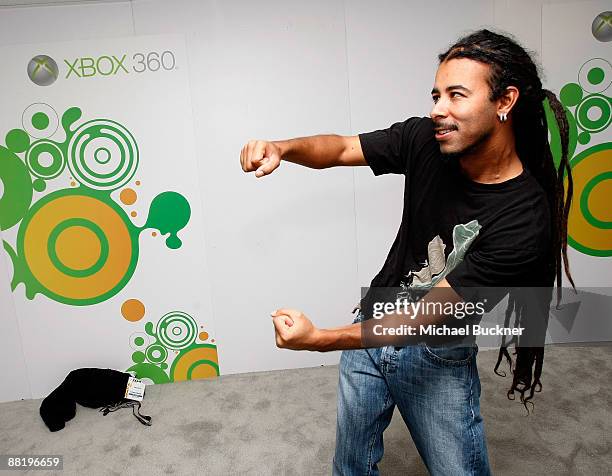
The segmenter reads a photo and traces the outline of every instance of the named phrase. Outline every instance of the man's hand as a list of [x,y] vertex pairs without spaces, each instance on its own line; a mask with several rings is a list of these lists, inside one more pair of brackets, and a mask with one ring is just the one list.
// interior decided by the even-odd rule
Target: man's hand
[[244,172],[250,172],[255,171],[255,176],[258,178],[271,173],[280,165],[281,155],[280,148],[272,142],[257,140],[250,141],[242,148],[240,156],[241,165]]
[[301,312],[293,309],[280,309],[271,314],[276,334],[276,343],[277,347],[295,350],[307,350],[318,351],[319,337],[320,330],[314,326],[312,322]]

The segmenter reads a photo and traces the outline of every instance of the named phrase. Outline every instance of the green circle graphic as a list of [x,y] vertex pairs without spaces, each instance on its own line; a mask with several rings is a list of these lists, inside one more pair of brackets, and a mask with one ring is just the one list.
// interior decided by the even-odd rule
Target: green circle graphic
[[[26,156],[26,162],[28,167],[32,174],[42,179],[49,180],[59,176],[65,168],[65,162],[62,152],[58,145],[51,141],[43,139],[34,143],[28,150]],[[47,166],[42,165],[39,160],[42,153],[47,153],[51,155],[52,159],[52,163]]]
[[140,351],[137,351],[132,354],[132,359],[134,363],[140,364],[144,362],[145,360],[145,355],[144,353]]
[[6,134],[5,141],[6,146],[12,151],[16,153],[20,153],[26,151],[29,146],[30,142],[30,137],[26,132],[21,129],[13,129]]
[[31,120],[33,127],[34,127],[39,130],[43,130],[47,128],[49,124],[49,117],[43,112],[37,112],[32,116]]
[[[50,234],[47,246],[49,256],[53,264],[61,271],[65,274],[75,277],[84,277],[89,276],[99,271],[104,265],[108,258],[109,246],[108,241],[102,229],[95,223],[89,220],[81,218],[73,218],[58,224]],[[63,264],[57,255],[56,248],[56,243],[58,238],[63,231],[71,227],[76,227],[78,226],[86,228],[93,232],[99,240],[101,249],[100,255],[94,264],[88,268],[84,269],[73,269]]]
[[588,72],[587,77],[590,83],[594,85],[600,84],[604,79],[605,77],[605,73],[602,68],[596,67],[594,68],[593,68]]
[[560,90],[559,97],[560,101],[566,106],[570,107],[579,104],[583,96],[583,91],[580,85],[575,83],[568,83]]

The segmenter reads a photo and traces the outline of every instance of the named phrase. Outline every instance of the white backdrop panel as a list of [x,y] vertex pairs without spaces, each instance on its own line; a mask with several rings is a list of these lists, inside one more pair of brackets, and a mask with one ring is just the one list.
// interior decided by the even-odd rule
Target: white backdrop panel
[[186,2],[178,9],[165,1],[134,3],[137,34],[178,31],[186,33],[190,62],[201,184],[205,205],[205,225],[207,232],[207,252],[222,373],[228,373],[300,367],[337,363],[339,353],[296,352],[276,349],[270,312],[278,307],[293,307],[303,310],[320,327],[332,327],[352,322],[350,312],[359,295],[356,277],[353,179],[351,170],[312,171],[286,162],[271,176],[260,179],[243,173],[239,164],[240,148],[250,139],[280,139],[319,133],[349,133],[349,121],[343,9],[341,1],[325,2],[272,1],[261,3],[244,1],[224,2]]
[[[149,206],[157,195],[167,191],[178,192],[188,201],[192,217],[178,235],[183,244],[179,249],[168,249],[164,236],[152,237],[153,225],[141,233],[129,256],[138,253],[136,270],[125,286],[96,302],[75,302],[52,299],[40,293],[31,300],[24,295],[24,285],[19,285],[13,292],[33,394],[36,398],[47,393],[72,369],[87,366],[125,369],[132,365],[130,335],[144,331],[144,321],[155,322],[165,314],[176,310],[188,313],[212,338],[216,337],[209,305],[208,279],[203,261],[204,245],[200,191],[196,170],[193,129],[184,42],[178,36],[164,36],[21,45],[2,49],[6,67],[4,78],[9,91],[21,91],[18,95],[3,94],[3,114],[0,118],[0,130],[7,131],[20,125],[22,112],[29,104],[42,101],[53,106],[60,116],[70,107],[78,106],[83,114],[77,125],[93,119],[108,119],[124,125],[134,137],[139,151],[137,172],[122,189],[129,185],[137,190],[137,203],[121,205],[127,213],[138,213],[132,220],[136,226],[143,226],[149,214]],[[68,69],[62,60],[90,56],[113,55],[124,56],[129,73],[105,76],[79,77],[67,74]],[[60,75],[55,83],[43,90],[28,79],[24,67],[32,57],[44,50],[59,63]],[[134,52],[172,51],[176,59],[176,69],[136,73],[131,69]],[[121,316],[121,307],[125,300],[140,299],[147,309],[143,322],[129,322]],[[47,182],[47,188],[43,193],[35,192],[33,204],[57,189],[71,189],[74,173],[66,168],[61,175]],[[4,236],[15,250],[19,224],[5,231]],[[52,139],[61,142],[65,136],[60,127]],[[57,294],[70,297],[69,284]],[[161,213],[168,217],[177,214],[175,208]],[[112,196],[120,204],[117,189]],[[164,235],[170,230],[163,226],[160,235]],[[116,263],[109,259],[107,270]]]

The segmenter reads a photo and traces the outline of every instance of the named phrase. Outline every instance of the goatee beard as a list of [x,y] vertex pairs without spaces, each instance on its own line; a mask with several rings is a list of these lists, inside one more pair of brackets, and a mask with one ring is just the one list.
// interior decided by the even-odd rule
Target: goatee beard
[[473,153],[478,150],[483,143],[491,136],[491,131],[486,131],[481,134],[476,140],[461,150],[452,152],[444,152],[440,149],[442,157],[443,162],[446,163],[453,161],[458,162],[459,159],[465,156]]

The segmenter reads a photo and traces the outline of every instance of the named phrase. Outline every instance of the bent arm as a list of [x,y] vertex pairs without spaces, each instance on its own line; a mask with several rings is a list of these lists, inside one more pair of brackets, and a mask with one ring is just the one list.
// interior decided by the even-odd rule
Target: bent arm
[[[457,303],[463,300],[444,278],[421,299],[423,303],[416,314],[393,314],[386,316],[384,320],[369,320],[334,328],[317,330],[317,342],[312,350],[323,352],[338,350],[356,349],[365,348],[363,332],[367,332],[370,336],[374,336],[373,327],[377,324],[384,323],[385,327],[398,327],[404,324],[409,324],[417,328],[421,326],[430,324],[439,325],[452,320],[449,316],[436,312],[422,312],[427,309],[426,303]],[[368,339],[377,345],[367,345],[371,347],[380,347],[388,345],[404,346],[420,342],[422,338],[419,334],[411,337],[387,335],[376,339]]]

